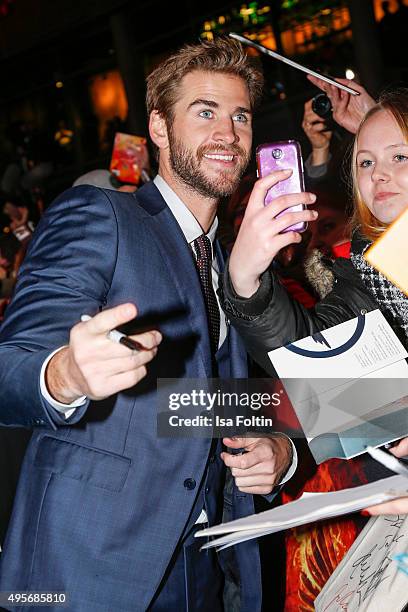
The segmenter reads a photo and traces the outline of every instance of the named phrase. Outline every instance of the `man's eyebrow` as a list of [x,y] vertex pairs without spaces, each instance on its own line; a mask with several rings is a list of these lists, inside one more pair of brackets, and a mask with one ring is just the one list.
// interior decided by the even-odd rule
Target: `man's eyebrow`
[[191,107],[200,105],[201,106],[207,106],[211,108],[218,108],[218,103],[212,100],[199,99],[195,99],[194,101],[189,104],[188,108],[192,108]]
[[235,110],[236,113],[239,113],[252,114],[252,110],[245,107],[237,107]]
[[[188,109],[189,109],[195,106],[206,106],[210,108],[218,108],[219,104],[213,100],[197,99],[195,100],[189,104]],[[248,108],[239,106],[234,110],[234,114],[239,113],[253,114],[252,113],[252,111]]]

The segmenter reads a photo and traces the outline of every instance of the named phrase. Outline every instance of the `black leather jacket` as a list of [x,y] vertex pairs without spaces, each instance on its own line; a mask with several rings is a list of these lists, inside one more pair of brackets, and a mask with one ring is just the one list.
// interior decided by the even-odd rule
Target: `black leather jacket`
[[334,283],[332,291],[312,309],[307,309],[291,297],[280,283],[275,273],[269,270],[261,277],[261,284],[257,292],[249,299],[240,298],[233,290],[226,265],[220,285],[219,293],[222,307],[231,323],[238,330],[246,345],[248,352],[269,374],[276,375],[267,356],[267,352],[345,321],[378,308],[374,299],[363,284],[358,273],[349,259],[339,258],[333,264]]

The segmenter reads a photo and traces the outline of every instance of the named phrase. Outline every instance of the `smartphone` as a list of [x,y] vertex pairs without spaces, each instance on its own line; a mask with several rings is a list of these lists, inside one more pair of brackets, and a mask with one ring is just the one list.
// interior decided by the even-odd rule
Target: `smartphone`
[[[273,200],[282,195],[304,192],[304,178],[302,157],[300,144],[294,140],[287,140],[264,144],[257,147],[256,154],[258,173],[259,178],[269,175],[273,171],[288,169],[292,169],[292,175],[287,179],[280,182],[268,190],[265,199],[265,205],[270,204]],[[303,232],[307,229],[307,222],[302,221],[285,228],[281,233],[290,231]],[[288,211],[300,211],[306,208],[304,204],[300,204],[289,208],[277,215],[278,217],[284,214]]]

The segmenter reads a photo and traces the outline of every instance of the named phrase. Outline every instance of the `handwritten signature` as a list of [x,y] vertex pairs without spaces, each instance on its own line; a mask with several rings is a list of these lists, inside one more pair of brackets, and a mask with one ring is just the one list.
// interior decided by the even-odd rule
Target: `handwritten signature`
[[323,612],[330,609],[344,610],[347,611],[355,597],[358,601],[357,608],[372,595],[379,585],[391,577],[391,571],[387,575],[387,570],[393,561],[392,554],[393,550],[402,538],[407,535],[400,532],[404,522],[404,517],[397,516],[395,517],[383,517],[386,527],[386,532],[381,542],[374,545],[354,562],[347,582],[343,584],[328,603]]
[[324,612],[334,605],[339,609],[347,611],[348,609],[348,605],[350,601],[354,595],[355,591],[354,590],[344,593],[344,591],[348,589],[348,583],[345,583],[336,594],[334,598],[330,601],[323,611]]
[[356,590],[359,600],[359,605],[366,600],[371,593],[378,588],[379,585],[386,580],[389,576],[384,575],[387,569],[392,562],[392,560],[386,553],[380,561],[377,568],[373,571],[371,571],[371,559],[373,551],[377,548],[376,544],[369,552],[368,554],[364,555],[353,564],[353,571],[350,576],[352,580],[358,568],[360,573],[358,586]]

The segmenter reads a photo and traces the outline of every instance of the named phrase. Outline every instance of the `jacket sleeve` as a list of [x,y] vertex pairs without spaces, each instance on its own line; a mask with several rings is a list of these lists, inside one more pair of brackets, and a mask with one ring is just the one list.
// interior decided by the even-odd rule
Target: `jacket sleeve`
[[47,403],[40,391],[40,373],[43,362],[53,350],[68,343],[70,330],[80,319],[81,314],[95,315],[106,302],[116,261],[117,245],[117,225],[113,209],[106,191],[93,187],[76,187],[63,194],[49,207],[36,230],[20,272],[13,299],[7,309],[5,319],[0,331],[0,424],[7,426],[21,426],[25,427],[42,426],[53,428],[79,421],[89,404],[82,406],[67,420]]
[[263,274],[260,286],[255,294],[248,299],[242,298],[235,293],[231,283],[227,265],[220,284],[220,300],[226,314],[243,339],[249,353],[269,374],[277,376],[266,353],[270,351],[355,317],[363,311],[373,310],[376,306],[368,296],[366,290],[357,284],[350,290],[345,280],[337,279],[333,289],[329,295],[312,309],[308,309],[292,298],[280,283],[275,273],[270,269]]

